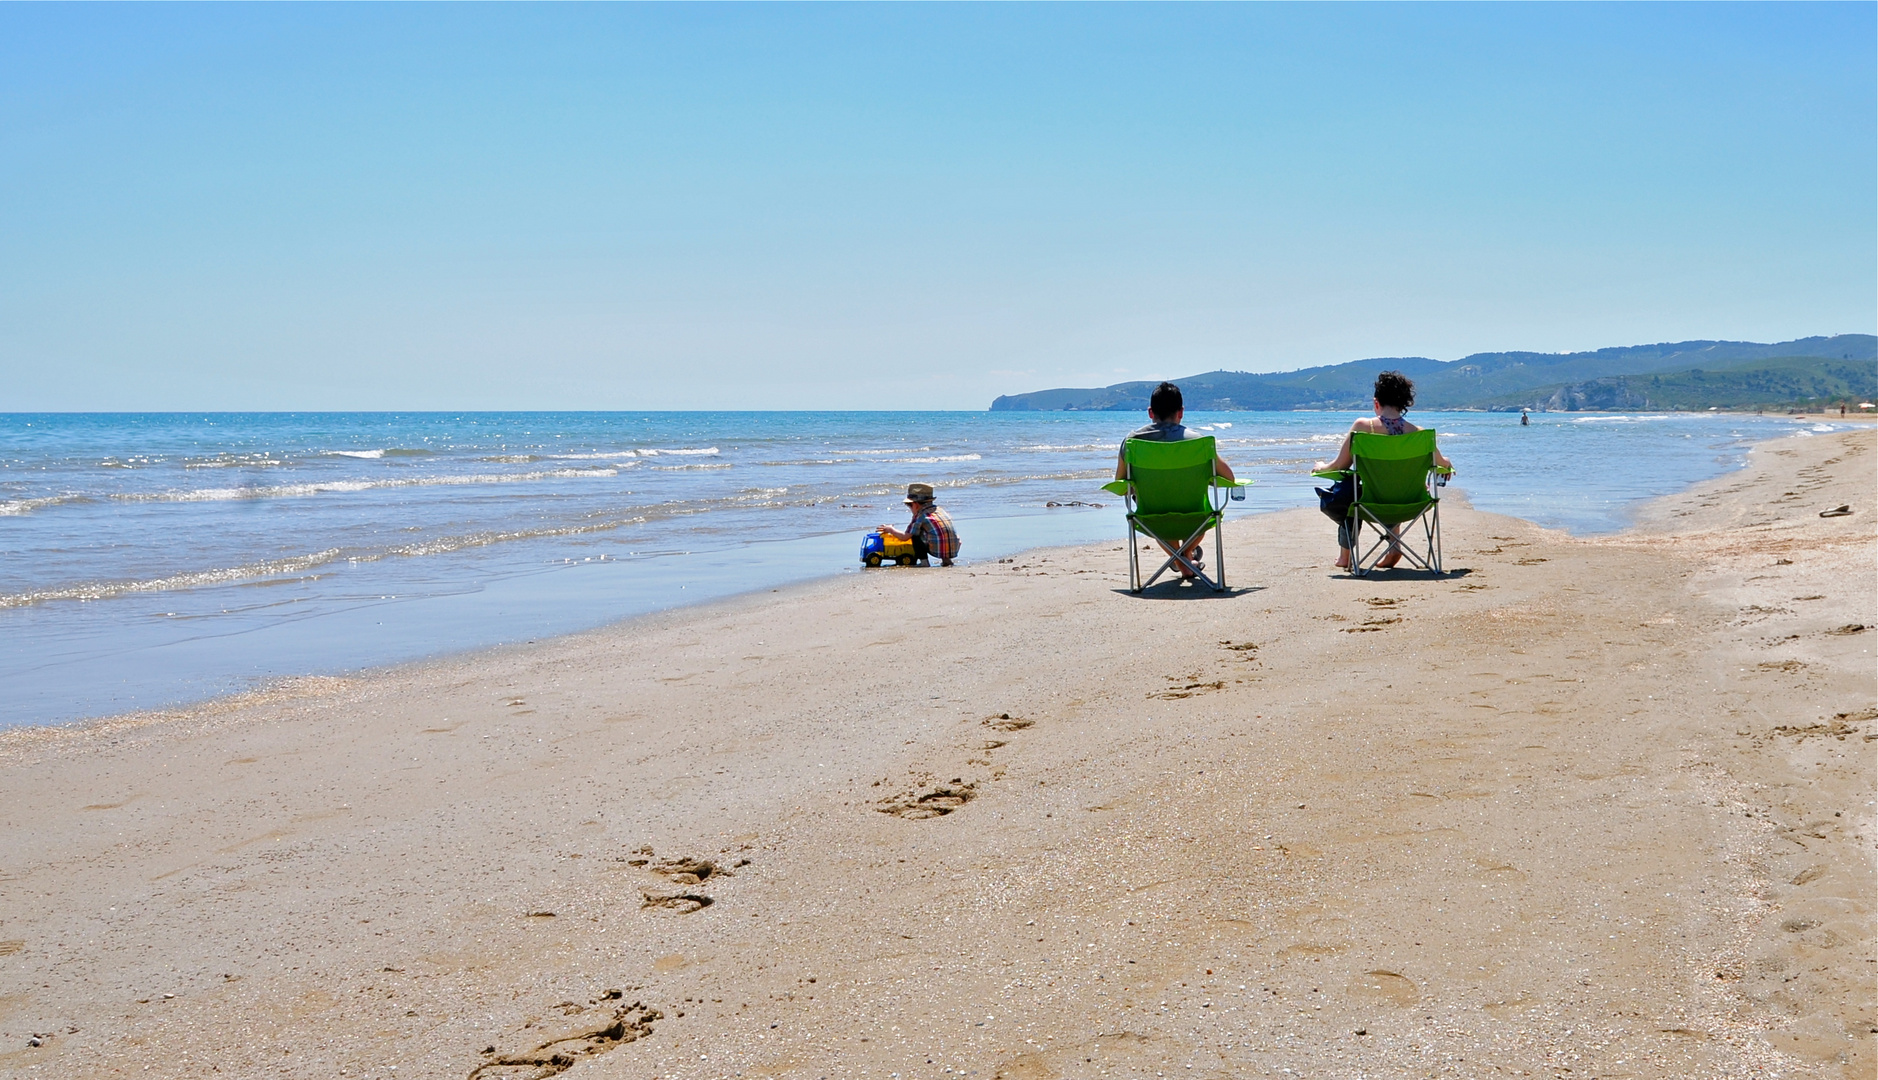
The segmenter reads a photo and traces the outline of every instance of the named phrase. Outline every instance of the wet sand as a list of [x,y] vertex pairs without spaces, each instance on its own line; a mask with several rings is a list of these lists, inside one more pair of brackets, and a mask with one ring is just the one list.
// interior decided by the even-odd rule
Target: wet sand
[[1634,531],[1586,540],[1444,503],[1448,577],[1337,574],[1330,525],[1310,510],[1236,520],[1228,529],[1229,596],[1170,586],[1129,596],[1119,542],[942,571],[882,570],[653,617],[553,642],[343,680],[309,680],[183,712],[0,735],[0,1076],[573,1077],[1871,1076],[1878,1065],[1873,922],[1878,432],[1867,429],[1766,443],[1745,470],[1649,508]]

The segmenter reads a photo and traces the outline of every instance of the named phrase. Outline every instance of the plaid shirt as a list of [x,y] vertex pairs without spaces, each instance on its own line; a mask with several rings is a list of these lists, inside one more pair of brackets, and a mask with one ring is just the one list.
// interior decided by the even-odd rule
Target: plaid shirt
[[914,516],[906,531],[909,535],[920,538],[932,555],[944,560],[953,560],[960,549],[960,539],[948,515],[936,506],[926,506]]

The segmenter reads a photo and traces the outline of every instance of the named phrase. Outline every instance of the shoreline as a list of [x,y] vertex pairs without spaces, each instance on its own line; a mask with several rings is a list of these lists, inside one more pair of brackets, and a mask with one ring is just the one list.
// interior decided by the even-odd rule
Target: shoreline
[[[1869,430],[1761,443],[1743,469],[1653,503],[1665,527],[1581,538],[1443,501],[1451,578],[1334,576],[1328,523],[1308,508],[1228,520],[1228,594],[1127,595],[1119,542],[1035,551],[949,575],[852,575],[641,617],[625,625],[221,704],[192,719],[0,734],[9,823],[0,871],[0,1075],[66,1074],[524,1077],[566,1052],[581,1077],[1128,1075],[1173,1069],[1211,1076],[1573,1070],[1650,1076],[1869,1075],[1872,810],[1873,440]],[[1826,500],[1854,502],[1852,517],[1817,518]],[[1673,531],[1680,509],[1715,527]]]
[[[495,641],[444,647],[442,651],[400,660],[360,665],[342,663],[256,678],[228,676],[246,684],[245,688],[198,694],[177,694],[174,699],[143,709],[120,709],[52,720],[30,721],[0,727],[0,735],[15,730],[76,727],[153,717],[173,717],[199,709],[239,708],[234,702],[277,695],[285,688],[312,680],[346,680],[375,677],[416,665],[471,660],[481,652],[523,647],[520,641]],[[776,581],[759,580],[740,591],[713,595],[703,601],[682,601],[674,595],[651,601],[647,609],[568,630],[543,629],[528,640],[530,644],[607,630],[659,612],[685,610],[739,596],[756,596],[776,587]],[[850,567],[804,577],[793,577],[783,570],[782,587],[812,586],[841,578]],[[1627,503],[1619,517],[1626,523],[1611,531],[1620,532],[1634,527],[1648,504],[1656,499],[1677,497],[1672,494]],[[757,543],[795,545],[838,540],[848,534],[840,532],[793,538],[765,538]],[[1086,545],[1073,543],[1007,550],[996,546],[985,558],[1013,556]],[[720,560],[741,548],[710,548],[706,555]],[[980,524],[1004,525],[1026,516],[985,518]],[[1632,415],[1636,410],[1609,412],[1581,410],[1587,416]],[[1247,510],[1236,512],[1243,517],[1263,516],[1283,510]],[[1773,418],[1811,423],[1815,418],[1807,414]],[[419,619],[413,630],[421,630],[436,623],[435,618]],[[1465,488],[1449,494],[1466,498]],[[1709,481],[1699,479],[1682,491]],[[1710,416],[1715,414],[1692,412],[1688,416]],[[1600,531],[1583,535],[1609,535]],[[1107,540],[1088,541],[1097,546]]]
[[[473,664],[482,658],[544,648],[596,634],[629,632],[635,624],[680,612],[701,612],[790,590],[815,590],[846,578],[848,569],[774,585],[760,584],[747,590],[633,614],[598,625],[527,641],[475,646],[431,656],[337,672],[310,672],[271,677],[248,689],[215,694],[169,706],[0,728],[0,758],[5,756],[14,737],[32,733],[82,735],[91,727],[132,728],[196,718],[197,714],[223,715],[268,705],[307,692],[319,695],[362,680],[412,676],[437,665]],[[1679,492],[1639,501],[1629,507],[1630,523],[1618,530],[1585,536],[1506,515],[1526,526],[1576,540],[1611,539],[1632,533],[1663,531],[1674,508],[1706,489],[1729,480],[1732,472],[1692,483]],[[1109,541],[1037,546],[1016,551],[1007,557],[1028,559],[1098,550]],[[1753,445],[1750,454],[1800,436],[1797,432]],[[1248,520],[1299,511],[1295,509],[1240,514]],[[1465,488],[1446,493],[1444,498],[1468,506]],[[1878,416],[1865,415],[1864,419],[1878,422]],[[960,567],[978,566],[974,561]]]

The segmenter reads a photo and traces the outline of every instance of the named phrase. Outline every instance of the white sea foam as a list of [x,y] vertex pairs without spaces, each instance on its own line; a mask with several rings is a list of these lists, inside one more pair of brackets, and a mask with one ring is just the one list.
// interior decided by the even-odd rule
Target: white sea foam
[[720,451],[716,446],[706,448],[646,448],[635,451],[640,457],[669,456],[713,456],[718,455]]
[[420,457],[433,455],[434,451],[424,448],[390,447],[372,450],[333,450],[324,452],[328,456],[339,456],[367,460],[376,460],[388,457]]
[[342,553],[335,548],[306,555],[266,561],[233,567],[187,572],[153,579],[109,582],[88,582],[31,592],[0,595],[0,610],[57,600],[97,600],[125,594],[159,592],[233,583],[249,580],[303,572],[333,561]]
[[452,553],[456,551],[513,541],[584,535],[606,532],[627,525],[645,523],[651,517],[640,515],[589,524],[524,530],[495,530],[437,538],[392,548],[380,554],[355,556],[353,562],[372,562],[391,557],[417,557]]
[[304,497],[323,494],[342,494],[373,490],[421,487],[502,484],[557,479],[603,478],[617,476],[619,470],[612,468],[571,468],[507,474],[460,474],[373,480],[338,480],[279,485],[250,485],[238,487],[193,489],[177,491],[116,493],[109,496],[112,500],[126,502],[209,502],[257,499]]
[[0,516],[12,516],[23,515],[42,508],[67,503],[90,501],[87,496],[77,495],[63,495],[47,497],[0,501]]
[[908,463],[929,464],[949,462],[972,461],[981,460],[982,455],[973,453],[971,454],[924,457],[898,458],[893,460],[899,463]]

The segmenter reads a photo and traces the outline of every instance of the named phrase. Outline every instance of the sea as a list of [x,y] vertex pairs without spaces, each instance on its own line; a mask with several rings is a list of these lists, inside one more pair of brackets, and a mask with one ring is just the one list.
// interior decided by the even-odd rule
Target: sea
[[[977,412],[504,412],[500,413],[0,414],[0,727],[53,724],[184,704],[293,676],[343,673],[579,631],[650,612],[836,575],[943,572],[861,567],[861,537],[879,523],[905,525],[904,484],[929,481],[960,529],[964,564],[1040,547],[1119,538],[1125,530],[1119,501],[1104,492],[1120,439],[1144,419],[1136,414]],[[1716,414],[1537,414],[1523,427],[1516,414],[1415,412],[1458,466],[1455,484],[1478,507],[1586,535],[1623,529],[1638,504],[1741,466],[1749,445],[1796,429],[1790,418]],[[1229,518],[1316,504],[1311,464],[1332,456],[1355,413],[1189,413],[1251,487]],[[1256,560],[1239,560],[1233,579],[1257,580]],[[1334,531],[1322,522],[1328,564]]]

